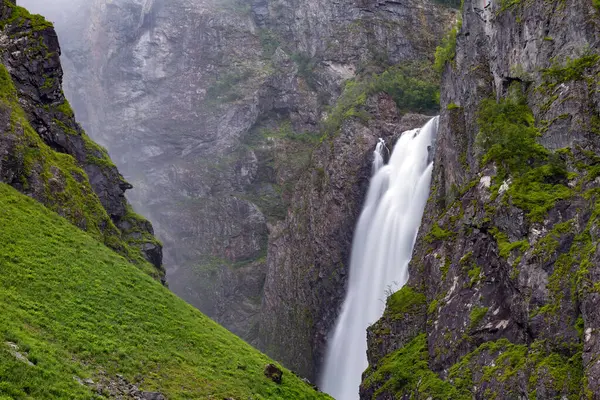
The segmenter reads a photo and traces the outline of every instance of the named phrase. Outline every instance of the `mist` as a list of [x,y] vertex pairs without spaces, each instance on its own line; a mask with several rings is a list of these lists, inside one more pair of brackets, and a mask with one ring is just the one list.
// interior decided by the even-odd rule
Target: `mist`
[[[27,8],[30,12],[43,15],[49,20],[56,23],[63,19],[68,17],[68,15],[73,13],[84,1],[80,0],[17,0],[18,5]],[[57,30],[63,26],[56,26]]]

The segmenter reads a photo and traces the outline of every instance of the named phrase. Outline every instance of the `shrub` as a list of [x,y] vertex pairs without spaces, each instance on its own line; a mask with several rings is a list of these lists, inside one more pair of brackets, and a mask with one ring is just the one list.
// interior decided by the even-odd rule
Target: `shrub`
[[376,75],[370,87],[370,92],[385,92],[391,96],[401,110],[409,110],[417,112],[432,112],[439,110],[439,85],[436,78],[432,76],[428,76],[421,71],[416,72],[414,68],[408,67],[396,67],[390,68],[379,75]]
[[[600,58],[600,55],[588,53],[577,59],[567,59],[567,60],[564,66],[559,65],[555,65],[543,71],[543,77],[554,82],[554,84],[559,84],[575,80],[579,80],[583,79],[585,70],[595,66]],[[594,0],[599,2],[600,0]]]
[[456,24],[442,41],[442,42],[436,49],[435,53],[434,70],[441,74],[445,67],[446,63],[453,62],[455,58],[456,52],[456,45],[457,35],[460,30],[462,26],[462,21],[463,20],[459,19]]
[[549,152],[535,141],[540,134],[535,125],[533,114],[526,103],[524,97],[516,90],[512,90],[510,96],[497,102],[493,99],[484,100],[481,104],[478,116],[478,122],[480,129],[476,142],[487,152],[483,160],[484,164],[492,161],[496,162],[503,172],[516,174],[525,171],[534,161],[546,159]]

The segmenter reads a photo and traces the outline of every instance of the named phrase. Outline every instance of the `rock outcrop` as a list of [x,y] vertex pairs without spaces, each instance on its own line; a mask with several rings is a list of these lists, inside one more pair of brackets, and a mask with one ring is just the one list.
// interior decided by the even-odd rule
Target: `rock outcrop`
[[389,302],[384,317],[369,329],[369,369],[363,374],[362,399],[438,398],[459,399],[525,398],[530,399],[600,399],[598,266],[598,169],[600,99],[598,95],[600,12],[590,1],[533,2],[468,0],[464,2],[462,23],[455,40],[449,39],[446,54],[456,55],[447,62],[442,82],[442,111],[436,149],[432,190],[411,264],[409,283]]
[[[108,149],[126,178],[136,187],[128,194],[135,206],[150,216],[164,245],[169,288],[234,332],[278,358],[305,377],[314,378],[323,353],[324,339],[334,321],[342,298],[353,227],[366,189],[371,153],[377,137],[395,134],[400,116],[408,110],[433,112],[435,100],[429,73],[434,48],[457,17],[454,9],[429,1],[394,1],[204,0],[123,0],[78,2],[67,8],[49,6],[46,10],[57,23],[63,42],[68,85],[66,91],[87,131]],[[404,87],[393,94],[402,110],[388,97],[375,93],[407,83],[400,78],[406,71],[391,70],[386,84],[367,88],[368,79],[398,64],[412,66],[412,79],[420,76],[427,102],[403,104]],[[343,86],[349,79],[364,86]]]
[[[0,138],[0,178],[5,182],[46,205],[143,268],[157,278],[163,277],[161,245],[153,235],[152,224],[133,212],[123,193],[132,186],[126,182],[108,156],[107,152],[88,137],[75,120],[73,112],[62,90],[62,72],[58,39],[52,25],[39,15],[32,15],[11,1],[0,1],[0,42],[2,70],[4,106],[0,112],[2,131]],[[12,91],[12,83],[17,91]],[[149,261],[154,267],[147,266]]]

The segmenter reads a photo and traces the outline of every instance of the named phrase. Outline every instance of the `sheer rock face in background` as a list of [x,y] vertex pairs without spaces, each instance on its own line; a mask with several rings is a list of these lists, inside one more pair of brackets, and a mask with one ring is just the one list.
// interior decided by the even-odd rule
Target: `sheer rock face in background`
[[328,105],[334,105],[344,81],[386,65],[418,60],[431,60],[435,45],[455,20],[456,11],[427,1],[388,1],[256,0],[252,1],[124,0],[109,2],[94,0],[45,10],[56,23],[62,39],[68,95],[85,129],[107,148],[134,189],[129,194],[132,203],[151,218],[165,247],[165,262],[170,289],[236,333],[307,377],[313,378],[323,355],[325,336],[333,324],[343,295],[353,229],[367,185],[372,151],[377,138],[397,133],[400,115],[390,98],[371,96],[368,107],[377,117],[363,123],[351,116],[338,135],[319,143],[320,123]]
[[[432,190],[410,268],[411,276],[408,286],[424,297],[410,296],[409,290],[398,294],[414,306],[401,310],[387,309],[385,316],[369,330],[369,368],[363,377],[361,398],[412,398],[410,393],[431,390],[432,376],[426,367],[400,385],[398,374],[383,375],[390,362],[404,362],[425,333],[424,350],[430,369],[447,382],[444,390],[448,398],[575,398],[596,398],[600,392],[600,340],[598,283],[598,225],[597,196],[599,184],[594,167],[600,147],[598,124],[600,101],[598,95],[599,11],[588,1],[545,2],[541,1],[507,3],[467,0],[464,5],[462,29],[458,33],[455,61],[446,65],[442,86],[442,112],[437,140]],[[482,112],[484,99],[516,99],[520,91],[541,135],[536,140],[552,153],[544,164],[556,169],[541,177],[533,153],[522,168],[501,186],[496,177],[502,171],[491,163],[482,163],[484,152],[478,142]],[[521,123],[521,132],[529,125]]]
[[[62,88],[63,73],[59,56],[61,52],[55,30],[51,24],[39,18],[32,18],[4,0],[1,4],[0,59],[16,89],[16,99],[4,98],[5,105],[15,99],[25,115],[21,117],[16,104],[11,104],[2,110],[6,125],[0,140],[0,179],[39,201],[96,237],[102,242],[136,263],[148,261],[155,267],[150,273],[157,278],[165,278],[162,266],[162,246],[153,235],[152,224],[133,212],[123,193],[132,186],[122,177],[105,150],[90,140],[76,121],[72,110],[64,95]],[[3,86],[3,94],[9,92],[9,86],[6,81]]]

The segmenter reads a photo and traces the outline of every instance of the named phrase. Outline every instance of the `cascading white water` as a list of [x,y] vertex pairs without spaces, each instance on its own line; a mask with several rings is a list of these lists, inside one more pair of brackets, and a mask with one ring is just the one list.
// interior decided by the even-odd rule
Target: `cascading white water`
[[381,139],[374,152],[373,173],[365,203],[354,234],[350,268],[349,283],[343,307],[329,342],[321,384],[322,389],[338,400],[354,400],[359,398],[359,388],[362,373],[368,366],[366,354],[367,347],[366,328],[382,316],[386,293],[400,289],[408,279],[408,266],[429,192],[432,167],[430,152],[432,141],[437,131],[438,117],[434,117],[422,128],[404,132],[396,144],[388,164],[383,164],[385,145]]

